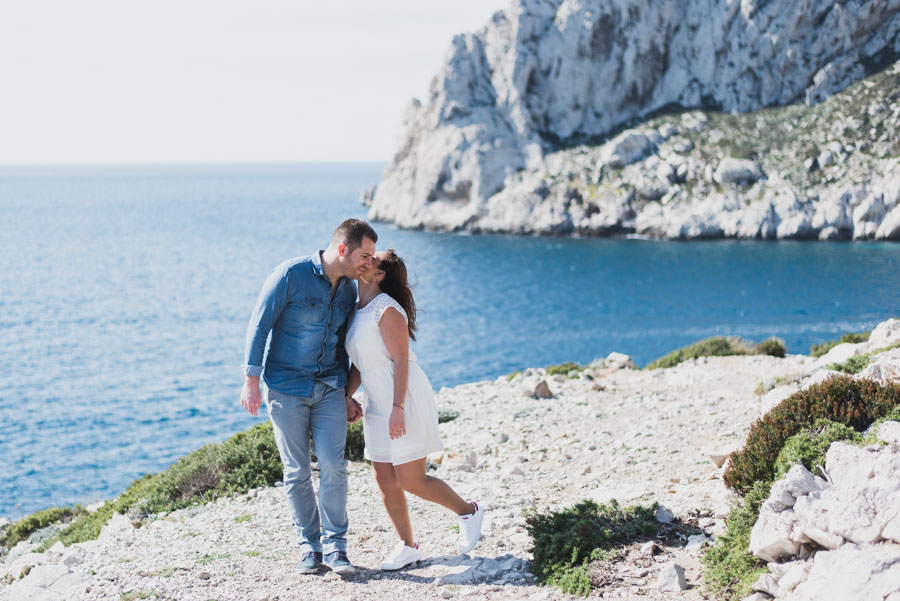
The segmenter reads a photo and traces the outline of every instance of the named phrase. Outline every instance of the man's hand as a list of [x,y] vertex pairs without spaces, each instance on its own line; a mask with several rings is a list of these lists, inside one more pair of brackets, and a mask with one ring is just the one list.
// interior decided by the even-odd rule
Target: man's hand
[[241,393],[241,404],[251,415],[256,416],[261,406],[261,397],[259,385],[259,376],[245,376],[245,380]]
[[348,423],[354,423],[362,419],[363,413],[361,405],[350,396],[345,396],[347,415],[347,419]]

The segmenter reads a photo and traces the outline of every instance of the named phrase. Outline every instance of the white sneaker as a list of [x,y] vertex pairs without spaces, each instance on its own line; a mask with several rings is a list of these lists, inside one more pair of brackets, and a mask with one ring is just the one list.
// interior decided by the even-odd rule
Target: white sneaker
[[476,508],[473,514],[458,516],[459,528],[459,533],[457,541],[458,552],[462,554],[467,553],[473,549],[480,540],[482,524],[484,516],[484,509],[474,502],[471,504]]
[[381,569],[388,571],[398,570],[421,560],[423,556],[417,543],[415,547],[408,547],[401,539],[395,546],[388,557],[381,563]]

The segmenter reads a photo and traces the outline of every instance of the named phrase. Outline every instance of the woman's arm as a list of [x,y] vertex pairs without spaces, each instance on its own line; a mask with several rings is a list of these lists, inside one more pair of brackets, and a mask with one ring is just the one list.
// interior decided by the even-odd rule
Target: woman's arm
[[394,384],[393,407],[389,424],[391,439],[402,437],[405,433],[405,418],[403,410],[407,392],[409,364],[409,330],[405,319],[394,307],[388,307],[384,312],[379,324],[379,328],[386,346],[394,363],[394,372],[393,376]]
[[348,376],[345,393],[346,397],[351,397],[358,389],[361,384],[361,378],[359,370],[355,365],[351,365]]

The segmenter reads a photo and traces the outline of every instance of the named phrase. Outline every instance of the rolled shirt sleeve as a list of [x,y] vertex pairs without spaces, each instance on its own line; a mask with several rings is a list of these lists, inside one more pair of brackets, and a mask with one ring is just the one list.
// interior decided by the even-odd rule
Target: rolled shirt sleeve
[[280,265],[266,280],[261,290],[249,322],[246,337],[243,366],[243,374],[249,376],[260,376],[263,372],[263,364],[266,342],[274,324],[286,305],[290,283],[289,272]]

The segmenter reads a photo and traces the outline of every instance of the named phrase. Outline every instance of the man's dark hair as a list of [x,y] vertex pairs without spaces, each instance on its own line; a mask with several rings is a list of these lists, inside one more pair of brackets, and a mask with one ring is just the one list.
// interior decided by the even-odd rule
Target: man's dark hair
[[334,232],[331,241],[334,244],[343,244],[347,245],[351,252],[360,246],[364,237],[368,238],[374,242],[377,242],[377,235],[375,231],[367,222],[357,219],[347,219],[340,224]]

